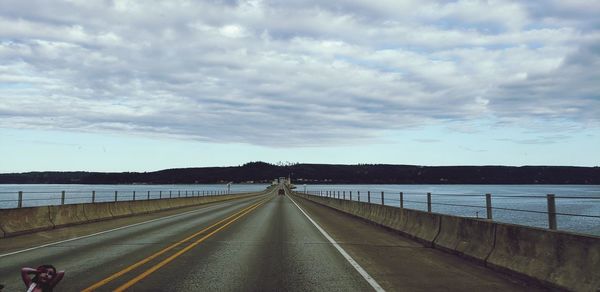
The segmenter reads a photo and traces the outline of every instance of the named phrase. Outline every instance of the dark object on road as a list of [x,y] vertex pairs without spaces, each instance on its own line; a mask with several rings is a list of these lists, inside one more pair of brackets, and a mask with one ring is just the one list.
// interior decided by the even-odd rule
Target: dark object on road
[[279,189],[278,191],[278,195],[285,195],[285,190],[283,189]]
[[[26,287],[28,292],[35,292],[39,291],[44,292],[52,292],[54,288],[63,277],[65,273],[64,271],[57,271],[55,267],[51,265],[41,265],[36,269],[25,267],[21,269],[22,279]],[[30,276],[30,274],[34,274],[33,280]]]

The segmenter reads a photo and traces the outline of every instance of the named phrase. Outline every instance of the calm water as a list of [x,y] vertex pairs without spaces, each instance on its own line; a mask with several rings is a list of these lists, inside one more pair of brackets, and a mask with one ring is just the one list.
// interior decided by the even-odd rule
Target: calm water
[[307,192],[323,193],[327,191],[340,192],[341,197],[344,191],[347,200],[350,196],[349,192],[352,191],[352,200],[358,200],[357,192],[360,191],[361,201],[367,201],[367,192],[371,191],[371,202],[381,203],[381,192],[384,192],[384,204],[394,206],[399,206],[399,193],[403,192],[405,208],[427,211],[427,192],[432,193],[432,212],[469,217],[486,218],[485,199],[485,194],[489,192],[492,196],[493,218],[496,221],[519,224],[544,228],[548,228],[548,214],[527,212],[511,210],[503,210],[498,208],[546,212],[547,208],[546,194],[556,194],[556,212],[561,213],[588,216],[595,216],[595,218],[577,216],[557,215],[558,229],[589,234],[600,235],[600,185],[450,185],[299,185],[297,191],[303,192],[306,188]]
[[[137,199],[151,199],[166,198],[170,195],[174,197],[181,196],[189,196],[201,194],[207,195],[219,192],[227,192],[228,188],[227,184],[217,184],[201,185],[197,184],[189,185],[88,185],[66,184],[0,184],[0,208],[13,208],[17,207],[18,195],[19,190],[23,192],[23,207],[51,205],[59,205],[61,202],[61,192],[65,190],[65,204],[82,203],[87,203],[92,201],[92,191],[96,192],[96,196],[95,200],[99,202],[114,201],[115,195],[115,191],[117,191],[117,201],[123,201],[132,200],[134,190]],[[232,184],[230,187],[230,193],[258,192],[265,189],[269,185],[263,184]]]
[[[399,207],[399,191],[404,193],[404,207],[419,210],[427,210],[426,192],[432,193],[432,212],[469,217],[486,218],[485,199],[486,192],[492,194],[493,218],[497,221],[547,228],[548,224],[547,214],[498,209],[500,208],[547,212],[546,194],[556,194],[557,213],[562,213],[596,217],[587,217],[558,215],[558,229],[589,234],[600,235],[600,186],[578,185],[298,185],[296,191],[319,192],[334,191],[342,196],[344,191],[348,200],[352,190],[352,200],[358,200],[357,192],[360,191],[361,201],[367,201],[367,192],[371,191],[371,202],[381,203],[381,192],[384,192],[384,204]],[[96,201],[114,201],[114,191],[118,192],[118,200],[132,200],[134,190],[138,199],[147,199],[149,190],[151,199],[159,198],[162,190],[162,197],[168,197],[170,191],[172,196],[182,196],[202,193],[227,191],[227,185],[214,184],[210,185],[68,185],[53,184],[48,185],[32,184],[28,185],[0,185],[0,208],[13,208],[17,206],[18,192],[23,190],[24,206],[56,205],[60,203],[61,192],[66,191],[65,204],[91,202],[92,191],[96,191]],[[231,193],[253,192],[265,190],[267,184],[231,184]]]

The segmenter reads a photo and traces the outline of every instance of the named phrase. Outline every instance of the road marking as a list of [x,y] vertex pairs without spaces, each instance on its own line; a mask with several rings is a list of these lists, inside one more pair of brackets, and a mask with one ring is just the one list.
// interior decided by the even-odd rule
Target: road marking
[[144,264],[159,256],[172,249],[184,243],[226,221],[244,212],[259,203],[255,203],[238,211],[231,215],[183,239],[178,242],[167,247],[142,260],[137,262],[102,280],[81,291],[92,291],[106,284],[119,277]]
[[324,230],[294,201],[290,196],[287,196],[294,204],[322,234],[342,255],[355,269],[372,287],[376,291],[385,291],[376,281],[376,280],[369,275],[342,247]]
[[144,272],[114,290],[119,292],[124,291],[137,283],[183,254],[190,250],[210,237],[252,211],[267,202],[271,197],[262,201],[251,206],[251,208],[244,211],[243,213],[232,219],[220,227],[214,230],[208,234],[191,244],[187,246],[183,249],[167,258]]
[[91,234],[60,241],[45,244],[21,250],[0,255],[0,258],[12,255],[30,251],[50,246],[82,239],[91,237],[132,227],[157,221],[171,218],[186,215],[192,213],[210,210],[216,208],[222,204],[214,205],[210,206],[196,210],[189,211],[168,216],[137,223],[120,227]]

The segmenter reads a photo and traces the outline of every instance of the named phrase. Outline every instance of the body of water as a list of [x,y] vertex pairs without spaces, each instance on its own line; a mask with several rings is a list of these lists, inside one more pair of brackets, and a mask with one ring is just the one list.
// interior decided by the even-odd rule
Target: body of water
[[555,194],[556,212],[571,215],[557,215],[558,229],[600,236],[600,185],[298,185],[297,191],[325,194],[328,190],[336,195],[340,192],[340,196],[349,199],[352,191],[352,200],[358,201],[358,192],[360,192],[360,201],[366,201],[368,192],[371,192],[371,203],[381,203],[381,195],[383,191],[385,205],[400,207],[400,192],[403,192],[403,204],[404,208],[427,211],[427,192],[431,193],[432,207],[432,212],[468,217],[486,218],[486,193],[492,194],[493,220],[501,222],[517,224],[543,228],[548,228],[547,201],[546,194]]
[[267,184],[230,184],[229,189],[227,184],[211,184],[173,185],[97,185],[63,184],[0,184],[0,208],[16,208],[18,203],[18,193],[23,191],[23,207],[41,206],[48,205],[57,205],[61,204],[62,191],[65,191],[65,204],[84,203],[88,203],[92,201],[92,192],[95,192],[95,201],[100,202],[115,201],[115,191],[117,192],[117,201],[124,201],[133,200],[134,192],[137,200],[141,200],[149,198],[153,199],[173,197],[179,197],[205,195],[212,195],[229,192],[236,193],[258,192],[266,189]]

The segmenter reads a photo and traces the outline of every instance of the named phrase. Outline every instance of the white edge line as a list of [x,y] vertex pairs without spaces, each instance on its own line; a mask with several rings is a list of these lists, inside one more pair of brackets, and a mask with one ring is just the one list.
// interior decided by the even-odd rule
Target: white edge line
[[56,242],[54,242],[17,251],[4,254],[0,254],[0,258],[12,255],[30,251],[50,246],[68,242],[83,239],[90,237],[99,235],[115,231],[144,224],[150,223],[155,221],[167,219],[192,213],[196,212],[205,211],[216,207],[219,205],[213,205],[208,207],[176,214],[165,217],[162,217],[146,221],[124,226],[87,235],[68,239]]
[[294,204],[308,219],[321,233],[342,255],[355,269],[372,287],[376,291],[385,291],[367,272],[335,241],[334,241],[332,237],[315,222],[289,195],[285,197],[288,197]]

